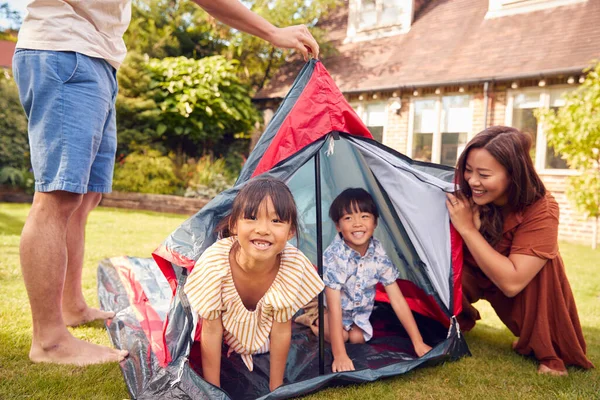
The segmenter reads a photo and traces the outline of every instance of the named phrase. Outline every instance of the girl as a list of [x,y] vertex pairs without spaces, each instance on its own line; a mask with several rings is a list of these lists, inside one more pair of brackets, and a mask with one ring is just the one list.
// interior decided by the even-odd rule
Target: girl
[[204,380],[220,387],[221,344],[224,339],[229,347],[229,354],[234,351],[240,354],[249,371],[253,370],[252,355],[270,352],[270,391],[283,384],[284,372],[291,339],[291,317],[325,287],[311,263],[299,250],[287,243],[296,233],[298,227],[296,206],[292,194],[283,182],[270,178],[262,178],[251,181],[244,186],[234,200],[231,214],[221,225],[224,233],[233,235],[219,240],[205,251],[195,265],[185,285],[184,290],[192,307],[199,315],[201,327],[201,360]]
[[480,299],[488,300],[500,318],[518,339],[513,344],[514,350],[524,355],[533,354],[540,364],[537,372],[555,375],[567,375],[565,364],[577,365],[583,368],[593,368],[585,354],[586,348],[574,300],[558,248],[559,208],[552,195],[547,192],[533,165],[530,155],[531,138],[514,128],[497,126],[481,131],[469,142],[457,163],[456,181],[461,188],[456,195],[448,194],[447,205],[453,225],[461,235],[467,248],[463,270],[463,312],[459,317],[461,328],[469,331],[480,317],[478,311],[470,305]]

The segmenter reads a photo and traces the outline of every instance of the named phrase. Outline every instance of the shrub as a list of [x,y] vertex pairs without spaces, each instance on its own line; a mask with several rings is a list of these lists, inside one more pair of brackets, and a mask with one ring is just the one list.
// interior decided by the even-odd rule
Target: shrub
[[211,198],[223,191],[231,187],[235,181],[235,177],[228,171],[226,159],[222,158],[215,159],[209,155],[205,155],[196,162],[192,160],[182,168],[183,174],[187,177],[186,182],[186,188],[185,197],[198,197]]
[[115,169],[113,187],[115,190],[132,192],[162,194],[175,194],[182,191],[183,187],[183,182],[177,178],[175,166],[172,160],[168,157],[163,155],[158,151],[146,148],[135,153],[131,153],[120,162],[115,165]]
[[27,170],[30,166],[29,151],[29,146],[27,132],[27,119],[20,103],[16,85],[7,70],[0,69],[0,167],[10,167],[21,170],[23,169]]

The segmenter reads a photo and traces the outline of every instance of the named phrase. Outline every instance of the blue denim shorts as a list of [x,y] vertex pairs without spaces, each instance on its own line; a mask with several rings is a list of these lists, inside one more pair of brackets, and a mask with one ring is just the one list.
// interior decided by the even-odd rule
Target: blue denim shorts
[[20,99],[28,119],[29,139],[32,165],[35,178],[35,191],[48,192],[60,190],[76,193],[97,192],[106,193],[111,191],[116,149],[117,145],[115,103],[118,89],[115,69],[103,59],[89,57],[79,53],[21,49],[17,49],[13,59],[13,74],[19,90]]

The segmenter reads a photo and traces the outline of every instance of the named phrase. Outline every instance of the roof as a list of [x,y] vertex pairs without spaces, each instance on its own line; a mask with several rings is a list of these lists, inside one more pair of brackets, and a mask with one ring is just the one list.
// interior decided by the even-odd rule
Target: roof
[[0,40],[0,67],[12,68],[12,59],[15,51],[16,43],[10,41]]
[[[372,91],[395,88],[477,82],[487,80],[500,80],[518,77],[538,77],[561,73],[575,73],[590,65],[593,58],[600,58],[600,1],[592,0],[582,3],[485,20],[489,0],[438,0],[427,3],[417,15],[409,33],[367,41],[344,44],[347,26],[347,6],[323,24],[329,32],[328,38],[339,53],[321,60],[342,92]],[[290,87],[299,68],[295,63],[284,66],[269,84],[256,95],[255,99],[284,97]]]

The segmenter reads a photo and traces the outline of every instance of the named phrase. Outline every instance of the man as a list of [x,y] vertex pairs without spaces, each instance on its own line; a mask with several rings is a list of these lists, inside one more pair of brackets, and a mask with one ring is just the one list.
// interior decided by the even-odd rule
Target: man
[[[102,194],[111,191],[116,145],[115,101],[117,91],[116,72],[127,53],[122,37],[128,26],[131,15],[131,0],[31,0],[20,32],[13,63],[14,76],[19,88],[20,98],[29,120],[29,132],[32,164],[36,182],[34,200],[21,236],[20,253],[21,265],[32,311],[33,335],[29,356],[31,361],[83,365],[124,360],[128,352],[88,343],[73,337],[65,325],[75,326],[97,319],[111,319],[113,314],[88,307],[82,293],[81,282],[84,248],[84,233],[88,215],[100,202]],[[197,4],[217,19],[237,29],[259,37],[278,47],[296,49],[307,59],[309,53],[318,58],[319,47],[304,25],[277,28],[247,8],[237,0],[194,0]]]

